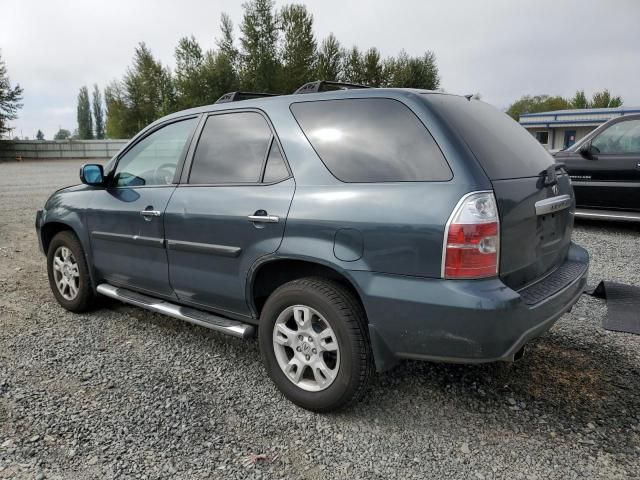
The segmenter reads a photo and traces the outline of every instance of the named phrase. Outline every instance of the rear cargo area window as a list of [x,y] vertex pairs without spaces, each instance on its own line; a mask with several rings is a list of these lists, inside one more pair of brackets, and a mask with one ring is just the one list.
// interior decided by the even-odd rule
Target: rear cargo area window
[[291,111],[316,152],[334,176],[344,182],[446,181],[452,179],[452,173],[442,153],[429,132],[413,112],[399,101],[380,98],[363,99],[345,99],[295,103],[291,107]]
[[550,155],[541,144],[542,139],[534,137],[517,122],[504,113],[484,102],[476,100],[469,101],[465,97],[443,94],[424,94],[423,99],[441,115],[451,128],[467,144],[486,173],[491,180],[518,178],[538,176],[554,162]]

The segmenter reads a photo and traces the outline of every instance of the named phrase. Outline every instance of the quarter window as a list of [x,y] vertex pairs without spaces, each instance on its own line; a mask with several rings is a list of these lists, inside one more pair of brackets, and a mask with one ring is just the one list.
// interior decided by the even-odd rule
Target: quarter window
[[274,138],[272,144],[265,169],[263,182],[268,183],[275,183],[288,177],[289,173],[279,147]]
[[315,150],[326,166],[338,180],[346,182],[444,181],[452,178],[452,173],[440,150],[426,128],[411,110],[403,104],[395,100],[380,98],[346,99],[296,103],[291,106],[291,111]]
[[188,145],[189,136],[195,127],[197,119],[193,118],[169,124],[150,134],[137,143],[119,159],[115,172],[114,179],[115,186],[121,187],[126,186],[142,186],[165,185],[172,183],[178,163],[184,155]]
[[260,182],[264,160],[271,141],[271,131],[266,121],[260,114],[253,112],[240,112],[212,115],[207,119],[194,154],[193,163],[189,178],[189,183],[196,184],[255,183]]
[[615,154],[640,153],[640,120],[628,120],[616,123],[599,134],[592,142],[592,147],[595,147],[601,154]]

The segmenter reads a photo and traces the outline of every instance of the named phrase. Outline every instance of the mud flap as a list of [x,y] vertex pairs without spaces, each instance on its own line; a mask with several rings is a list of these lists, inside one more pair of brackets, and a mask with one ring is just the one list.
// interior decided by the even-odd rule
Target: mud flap
[[591,296],[606,300],[607,306],[607,314],[602,323],[603,328],[609,330],[636,334],[640,336],[640,287],[633,286],[614,282],[602,281],[595,288],[589,287],[585,288],[585,293]]

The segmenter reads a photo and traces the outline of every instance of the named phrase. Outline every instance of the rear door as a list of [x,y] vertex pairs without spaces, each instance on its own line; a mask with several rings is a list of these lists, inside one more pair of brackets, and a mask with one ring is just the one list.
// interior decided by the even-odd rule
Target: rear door
[[500,223],[500,277],[511,288],[518,289],[538,279],[564,262],[570,245],[573,226],[574,197],[568,175],[562,171],[556,172],[554,160],[534,137],[508,116],[483,102],[447,95],[430,95],[428,100],[445,118],[466,143],[492,183],[499,209]]
[[259,257],[277,250],[281,242],[288,211],[296,187],[280,146],[266,117],[258,111],[237,111],[210,115],[202,125],[191,163],[186,165],[182,183],[178,186],[166,210],[165,223],[171,285],[181,301],[230,314],[249,315],[249,307],[246,302],[245,288],[248,271]]

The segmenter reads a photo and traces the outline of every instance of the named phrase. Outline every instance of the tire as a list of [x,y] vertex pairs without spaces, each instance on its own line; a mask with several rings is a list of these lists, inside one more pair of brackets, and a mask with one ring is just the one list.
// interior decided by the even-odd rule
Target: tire
[[[286,283],[274,291],[267,300],[263,309],[259,326],[259,341],[262,358],[268,374],[282,393],[297,406],[316,412],[327,412],[343,408],[360,399],[366,389],[372,368],[371,351],[367,334],[365,313],[353,294],[336,282],[321,278],[303,278]],[[309,318],[309,325],[304,321]]]
[[[75,234],[70,231],[62,231],[55,235],[50,243],[47,254],[47,268],[50,287],[58,303],[67,310],[78,313],[89,310],[94,304],[95,296],[91,283],[84,251]],[[64,257],[66,252],[68,252],[69,263],[59,264]],[[67,282],[65,287],[59,288],[58,283],[63,276],[63,283]],[[54,264],[66,271],[66,274],[54,266]],[[72,282],[75,289],[75,294],[71,284]]]

